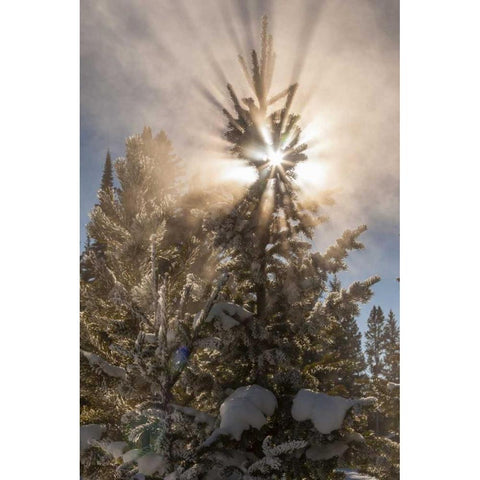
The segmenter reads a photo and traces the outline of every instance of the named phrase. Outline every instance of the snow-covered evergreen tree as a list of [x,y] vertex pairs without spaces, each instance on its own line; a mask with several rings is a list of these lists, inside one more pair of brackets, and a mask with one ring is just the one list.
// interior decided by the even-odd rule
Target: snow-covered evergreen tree
[[[258,178],[229,213],[210,204],[192,206],[173,185],[183,177],[175,174],[177,164],[164,134],[153,139],[149,129],[127,141],[126,158],[116,161],[115,169],[120,187],[94,208],[88,230],[91,239],[105,246],[103,258],[91,250],[82,260],[90,263],[94,271],[91,281],[82,283],[82,469],[85,480],[94,478],[191,480],[198,479],[330,479],[343,476],[334,472],[338,458],[364,441],[356,431],[358,410],[375,402],[372,398],[357,398],[361,390],[359,380],[363,367],[355,320],[360,304],[370,299],[377,276],[343,288],[334,277],[346,267],[347,252],[364,247],[357,239],[366,226],[346,231],[325,253],[313,252],[311,239],[315,230],[324,220],[319,203],[301,204],[295,179],[295,166],[306,159],[307,145],[300,143],[299,116],[290,112],[297,84],[272,97],[269,92],[275,56],[265,20],[260,55],[253,51],[251,72],[243,58],[239,61],[255,96],[240,101],[228,85],[235,113],[224,112],[228,120],[226,137],[236,158],[257,168]],[[328,360],[336,344],[343,353]],[[202,208],[208,209],[208,217],[201,228]],[[336,374],[326,378],[324,369],[329,365]]]
[[[148,380],[158,366],[149,363],[151,371],[147,373],[141,356],[144,349],[155,349],[160,323],[169,321],[177,315],[186,316],[190,305],[208,298],[209,291],[199,294],[207,284],[197,279],[205,276],[210,252],[204,248],[200,239],[199,221],[183,210],[180,205],[182,169],[172,150],[170,142],[163,132],[154,138],[148,128],[141,134],[127,139],[126,158],[117,160],[115,167],[120,187],[115,192],[110,184],[99,191],[99,201],[92,211],[88,231],[94,245],[102,245],[102,249],[90,247],[82,257],[82,267],[93,273],[81,283],[81,346],[82,350],[81,389],[81,421],[86,424],[107,424],[107,435],[122,436],[121,417],[139,402],[157,399],[154,389],[169,382],[157,375],[155,384]],[[182,317],[177,324],[179,339],[169,338],[169,349],[181,349]],[[163,371],[168,373],[172,368],[166,365],[177,350],[162,354]],[[107,478],[111,478],[112,473],[106,466],[103,471]],[[140,441],[146,443],[144,435]]]
[[[264,439],[269,434],[274,442],[287,445],[291,442],[308,442],[311,448],[337,452],[333,446],[343,435],[326,437],[307,423],[300,424],[291,416],[292,400],[299,391],[306,388],[323,392],[339,392],[323,382],[321,368],[323,335],[329,335],[326,323],[337,317],[337,321],[348,322],[358,313],[358,303],[367,301],[371,295],[370,286],[378,280],[377,276],[346,288],[330,288],[328,279],[346,267],[345,260],[349,250],[363,248],[357,238],[367,227],[345,232],[339,240],[323,254],[313,252],[311,241],[314,230],[325,219],[318,204],[303,205],[299,198],[299,188],[295,181],[295,166],[306,159],[307,145],[300,143],[299,116],[290,112],[297,85],[292,85],[279,94],[271,96],[269,91],[275,58],[265,22],[263,26],[261,54],[252,51],[252,69],[241,56],[240,63],[254,97],[239,100],[232,86],[228,85],[234,113],[224,109],[228,122],[226,136],[236,161],[243,161],[256,168],[258,176],[244,196],[227,215],[213,216],[205,227],[213,231],[215,245],[219,250],[219,266],[231,275],[228,287],[222,294],[224,302],[235,302],[253,313],[233,331],[234,339],[224,356],[205,352],[187,370],[185,379],[191,370],[189,386],[208,405],[221,403],[229,391],[253,384],[263,387],[274,394],[278,402],[276,411],[262,431],[246,430],[239,440],[220,428],[208,441],[210,451],[219,444],[243,453],[246,460],[251,453],[261,459],[264,452]],[[274,478],[282,473],[288,478],[318,478],[332,471],[337,454],[302,455],[301,451],[292,452],[273,468],[263,464],[261,470],[250,470],[260,478]],[[208,377],[208,389],[203,383]],[[355,366],[360,373],[363,366]]]

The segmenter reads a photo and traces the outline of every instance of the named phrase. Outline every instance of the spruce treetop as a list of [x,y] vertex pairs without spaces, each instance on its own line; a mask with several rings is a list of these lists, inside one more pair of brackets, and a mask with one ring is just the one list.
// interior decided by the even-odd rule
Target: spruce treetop
[[[293,175],[293,169],[297,163],[306,160],[307,156],[303,153],[307,148],[307,144],[299,143],[301,130],[298,125],[299,115],[291,114],[290,110],[298,84],[293,84],[277,94],[270,96],[270,90],[275,62],[275,56],[272,37],[268,32],[268,20],[264,16],[262,24],[261,49],[260,58],[256,50],[252,50],[252,65],[250,70],[244,57],[239,55],[240,65],[254,96],[239,100],[231,84],[226,85],[232,101],[235,113],[233,115],[226,109],[222,109],[228,120],[228,128],[225,136],[232,145],[231,151],[240,158],[247,160],[249,164],[257,168],[261,176],[278,177],[285,181],[287,175]],[[276,105],[283,99],[284,103],[282,107],[275,109]]]
[[400,379],[399,374],[400,350],[399,346],[400,342],[398,325],[394,314],[392,310],[390,310],[385,325],[383,339],[383,343],[385,355],[384,359],[385,367],[385,378],[391,382],[398,383]]
[[110,188],[113,188],[113,171],[111,157],[110,152],[111,151],[107,150],[106,158],[104,166],[103,174],[102,176],[100,190],[105,191]]
[[375,378],[383,374],[383,370],[384,366],[383,359],[384,332],[385,328],[385,318],[382,310],[380,306],[373,306],[367,322],[367,330],[365,334],[366,342],[366,352],[368,364],[371,374]]

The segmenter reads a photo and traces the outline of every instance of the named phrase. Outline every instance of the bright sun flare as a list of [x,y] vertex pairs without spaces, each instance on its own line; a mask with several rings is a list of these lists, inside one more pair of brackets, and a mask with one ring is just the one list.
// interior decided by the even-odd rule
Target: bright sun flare
[[283,156],[281,152],[280,151],[276,151],[269,155],[268,159],[269,163],[273,166],[280,166],[283,160]]

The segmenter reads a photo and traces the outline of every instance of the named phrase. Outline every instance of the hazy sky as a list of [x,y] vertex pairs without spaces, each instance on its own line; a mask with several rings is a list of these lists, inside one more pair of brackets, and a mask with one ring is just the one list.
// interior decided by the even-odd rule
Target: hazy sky
[[190,173],[203,180],[210,167],[226,156],[220,139],[225,121],[217,105],[206,100],[205,90],[221,105],[229,106],[225,84],[231,82],[243,98],[249,93],[237,60],[238,52],[247,57],[252,47],[257,47],[262,15],[268,14],[277,55],[272,93],[282,90],[294,80],[300,84],[291,111],[301,114],[301,124],[309,141],[309,162],[319,167],[318,179],[312,174],[306,190],[311,196],[324,189],[333,190],[335,205],[326,211],[332,220],[320,228],[315,237],[315,248],[323,250],[347,229],[366,223],[369,229],[361,238],[366,248],[350,256],[349,269],[341,278],[347,283],[379,273],[383,280],[374,287],[375,296],[363,309],[358,323],[363,331],[371,305],[381,305],[386,313],[391,308],[398,316],[399,308],[399,180],[399,14],[398,0],[184,0],[81,0],[81,207],[82,245],[89,211],[95,202],[106,152],[109,147],[114,159],[123,155],[125,137],[141,132],[145,124],[151,126],[154,133],[162,129],[170,136],[176,151],[185,161]]

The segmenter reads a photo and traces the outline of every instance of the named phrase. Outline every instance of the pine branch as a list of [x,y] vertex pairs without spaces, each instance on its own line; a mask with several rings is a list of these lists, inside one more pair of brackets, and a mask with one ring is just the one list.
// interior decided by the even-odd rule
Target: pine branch
[[[217,282],[216,286],[212,292],[205,306],[202,310],[194,323],[192,336],[186,346],[191,353],[194,349],[195,343],[198,337],[199,331],[203,323],[210,312],[221,290],[228,280],[230,274],[224,273]],[[165,388],[165,392],[171,392],[172,389],[178,381],[185,368],[181,368],[174,373],[167,382]]]
[[98,355],[81,349],[81,352],[89,362],[92,367],[96,367],[102,372],[111,377],[118,378],[124,380],[126,379],[127,373],[125,369],[111,364]]

